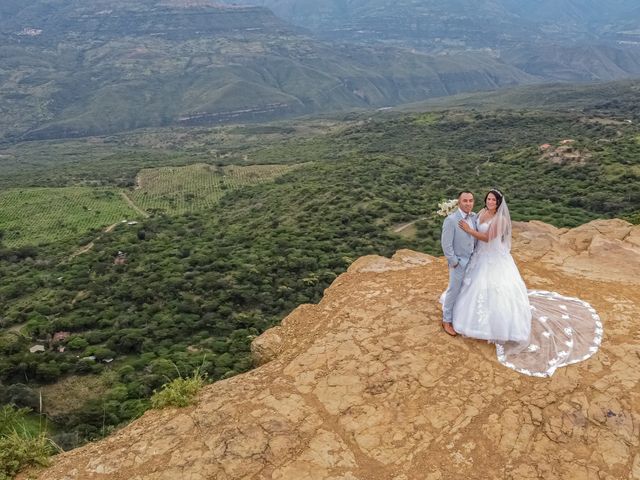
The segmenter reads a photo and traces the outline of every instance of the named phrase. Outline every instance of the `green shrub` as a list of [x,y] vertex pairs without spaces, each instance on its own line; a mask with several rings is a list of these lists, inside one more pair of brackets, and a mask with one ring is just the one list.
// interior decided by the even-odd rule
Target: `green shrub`
[[48,438],[44,432],[33,436],[24,429],[22,431],[14,430],[6,436],[0,437],[0,480],[10,479],[25,467],[34,466],[47,466],[49,462],[49,457],[59,450],[52,441]]
[[29,409],[17,409],[6,404],[0,410],[0,480],[9,480],[22,469],[31,466],[48,466],[49,457],[60,450],[47,436],[45,430],[35,434],[28,431],[25,421],[25,416]]
[[4,405],[0,410],[0,437],[4,437],[24,424],[25,416],[29,411],[29,408],[22,408],[18,409],[8,405]]
[[154,391],[151,400],[152,408],[181,407],[185,407],[194,403],[197,394],[205,383],[206,376],[200,372],[200,369],[196,369],[192,376],[186,378],[178,377],[163,385],[159,391]]

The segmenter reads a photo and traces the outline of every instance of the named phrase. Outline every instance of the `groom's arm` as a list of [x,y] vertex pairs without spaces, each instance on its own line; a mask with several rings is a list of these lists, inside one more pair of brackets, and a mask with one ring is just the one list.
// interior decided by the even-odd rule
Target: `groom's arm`
[[456,227],[453,218],[447,217],[443,224],[441,239],[441,243],[444,255],[447,259],[449,266],[454,268],[458,265],[459,261],[458,257],[454,254],[453,242],[455,230]]

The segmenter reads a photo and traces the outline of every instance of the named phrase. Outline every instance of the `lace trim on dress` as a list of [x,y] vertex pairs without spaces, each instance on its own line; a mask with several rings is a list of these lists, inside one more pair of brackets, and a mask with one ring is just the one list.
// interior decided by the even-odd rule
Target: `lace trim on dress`
[[533,316],[530,339],[528,344],[523,350],[522,346],[505,343],[496,344],[497,359],[500,363],[522,374],[539,377],[550,377],[558,368],[586,360],[597,352],[602,341],[603,333],[603,325],[597,312],[589,303],[577,298],[564,296],[554,292],[531,289],[528,293]]

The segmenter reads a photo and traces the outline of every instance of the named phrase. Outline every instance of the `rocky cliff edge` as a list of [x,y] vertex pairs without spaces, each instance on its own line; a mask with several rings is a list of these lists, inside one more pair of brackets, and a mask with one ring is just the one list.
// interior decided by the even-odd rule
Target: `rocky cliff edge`
[[498,364],[492,344],[447,335],[441,330],[438,297],[448,282],[445,260],[410,251],[399,251],[390,259],[374,256],[360,258],[327,289],[320,304],[299,306],[282,323],[254,340],[253,351],[261,366],[248,373],[205,387],[195,407],[150,412],[106,439],[58,456],[51,467],[37,478],[55,480],[117,479],[122,480],[286,479],[367,480],[532,479],[611,480],[640,479],[640,227],[618,220],[592,222],[570,231],[535,222],[514,225],[514,254],[529,288],[552,290],[586,300],[598,310],[606,330],[600,351],[592,359],[558,370],[550,380],[523,376]]

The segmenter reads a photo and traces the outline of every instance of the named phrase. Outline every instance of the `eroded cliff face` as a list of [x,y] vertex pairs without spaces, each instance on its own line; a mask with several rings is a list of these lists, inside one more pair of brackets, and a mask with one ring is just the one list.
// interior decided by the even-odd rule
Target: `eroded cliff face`
[[42,479],[155,479],[283,479],[372,480],[521,479],[640,479],[640,227],[616,220],[594,222],[572,230],[561,230],[536,222],[515,225],[514,252],[527,286],[583,298],[599,310],[606,332],[598,354],[585,362],[560,369],[549,380],[523,376],[498,364],[492,344],[447,335],[441,330],[438,297],[447,284],[447,268],[443,259],[401,250],[391,259],[373,256],[360,258],[327,289],[319,305],[301,305],[278,326],[254,340],[254,352],[262,365],[251,372],[205,387],[196,406],[179,410],[152,411],[109,438],[59,456],[52,467],[38,475]]

